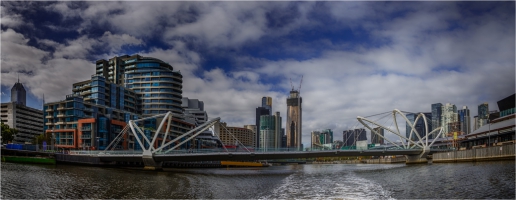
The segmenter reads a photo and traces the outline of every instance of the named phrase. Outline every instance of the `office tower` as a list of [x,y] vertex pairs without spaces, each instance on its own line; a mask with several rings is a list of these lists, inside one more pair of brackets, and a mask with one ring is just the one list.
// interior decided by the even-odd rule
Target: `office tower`
[[282,119],[280,115],[280,112],[276,112],[274,116],[275,118],[275,133],[274,131],[275,137],[275,148],[277,149],[281,148],[282,134],[282,129],[281,125]]
[[[419,120],[414,125],[415,120],[420,113],[411,113],[406,115],[407,119],[412,123],[421,138],[425,137],[427,132],[425,126],[424,120],[421,116]],[[430,133],[431,132],[432,122],[431,120],[433,115],[430,113],[424,113],[422,114],[426,117],[428,129],[428,133]],[[406,137],[409,138],[409,135],[412,130],[412,128],[406,122]],[[413,134],[411,140],[414,141],[418,141],[419,139],[415,134],[417,133],[415,132],[411,133]]]
[[458,122],[457,107],[453,104],[448,103],[442,107],[441,124],[443,127],[443,132],[442,137],[450,136],[450,135],[452,132],[452,127],[454,127],[457,125],[454,123]]
[[[14,103],[20,105],[26,106],[26,91],[22,84],[19,81],[19,78],[18,81],[18,82],[15,83],[11,90],[11,103]],[[13,128],[12,126],[11,128]]]
[[256,121],[255,126],[256,124],[256,148],[260,148],[260,117],[263,115],[269,115],[269,109],[262,107],[257,107],[256,110],[256,115],[255,117]]
[[[431,126],[432,124],[430,132],[440,127],[441,125],[442,105],[443,106],[441,103],[436,103],[431,105],[431,106],[432,111]],[[435,138],[433,137],[439,133],[437,133],[430,136],[429,135],[429,139]]]
[[18,144],[23,144],[26,142],[32,142],[34,137],[42,134],[44,124],[43,119],[43,111],[26,106],[26,91],[23,86],[18,80],[12,88],[11,93],[11,102],[1,104],[1,122],[8,125],[9,127],[17,130],[18,132],[14,137],[12,142]]
[[197,99],[190,99],[187,97],[183,97],[181,106],[184,110],[184,114],[193,116],[197,125],[200,125],[204,123],[208,120],[208,116],[206,111],[204,109],[204,102]]
[[356,142],[358,141],[362,141],[367,140],[366,131],[364,128],[359,128],[361,129],[347,130],[343,131],[343,142],[345,146],[356,146]]
[[478,120],[476,129],[477,129],[487,124],[488,123],[489,115],[489,106],[487,102],[479,105],[478,106],[478,116],[477,120]]
[[269,113],[267,114],[272,115],[272,98],[270,97],[262,97],[262,103],[261,107],[267,108],[269,111]]
[[275,130],[276,132],[275,124],[276,116],[267,115],[263,115],[261,116],[260,117],[260,144],[259,148],[265,150],[265,151],[276,148],[276,141]]
[[252,130],[246,128],[238,127],[233,127],[227,126],[227,123],[221,122],[220,125],[220,130],[218,131],[220,136],[220,139],[223,144],[227,146],[237,146],[241,147],[241,146],[238,142],[238,141],[247,147],[251,147],[255,144],[254,138],[254,134]]
[[300,150],[301,146],[302,128],[302,99],[299,94],[299,91],[295,90],[290,91],[290,95],[287,99],[287,119],[286,124],[287,144],[287,148],[294,148]]
[[[384,144],[384,138],[383,138],[372,132],[371,133],[371,144]],[[380,127],[377,127],[372,129],[382,136],[384,136],[384,129]]]
[[458,110],[459,119],[460,123],[460,129],[461,135],[464,134],[469,134],[471,131],[471,126],[470,111],[467,106],[462,106],[464,107],[460,110]]

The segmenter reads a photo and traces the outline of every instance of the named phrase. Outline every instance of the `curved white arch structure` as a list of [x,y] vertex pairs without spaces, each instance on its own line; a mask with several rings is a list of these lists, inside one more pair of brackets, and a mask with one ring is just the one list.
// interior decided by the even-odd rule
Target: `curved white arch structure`
[[[396,128],[396,130],[391,129],[378,123],[363,117],[357,116],[357,120],[363,125],[367,128],[373,133],[375,134],[399,148],[408,149],[412,149],[416,147],[423,149],[423,153],[420,155],[425,155],[430,148],[434,143],[441,135],[443,130],[441,126],[430,132],[428,132],[427,117],[422,113],[418,114],[416,118],[412,124],[401,111],[397,109],[392,110],[392,114]],[[401,142],[401,146],[389,140],[377,132],[367,124],[365,122],[373,124],[386,130],[398,136]],[[398,125],[396,119],[396,114],[400,114],[406,122],[411,128],[411,131],[408,138],[400,133]],[[426,133],[424,137],[421,137],[420,133],[418,133],[414,126],[421,118],[423,119],[425,126]],[[428,137],[429,135],[434,133],[439,130],[438,136],[433,139],[430,144],[427,143],[429,142]],[[413,140],[413,135],[417,136],[417,140]],[[403,142],[407,140],[407,143]]]

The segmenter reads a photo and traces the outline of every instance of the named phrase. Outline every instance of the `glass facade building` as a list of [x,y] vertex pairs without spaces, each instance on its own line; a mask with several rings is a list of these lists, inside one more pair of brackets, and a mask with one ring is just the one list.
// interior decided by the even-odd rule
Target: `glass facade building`
[[463,106],[463,109],[459,110],[458,111],[458,115],[460,123],[460,130],[461,134],[469,134],[471,131],[471,122],[470,111],[467,106]]
[[[431,129],[432,131],[440,127],[441,125],[442,105],[443,106],[441,103],[436,103],[431,105],[431,112],[432,116],[431,121]],[[435,134],[429,136],[429,139],[433,139]]]

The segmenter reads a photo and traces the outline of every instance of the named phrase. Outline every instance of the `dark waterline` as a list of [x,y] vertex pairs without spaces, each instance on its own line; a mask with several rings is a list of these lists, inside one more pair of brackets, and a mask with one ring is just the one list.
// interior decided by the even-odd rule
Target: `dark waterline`
[[515,161],[498,161],[496,162],[459,163],[435,163],[431,165],[412,165],[398,164],[386,165],[364,164],[328,164],[275,166],[266,168],[170,169],[163,171],[147,171],[111,168],[103,168],[62,165],[53,166],[10,163],[1,162],[1,199],[23,198],[28,199],[54,198],[67,199],[99,198],[106,199],[110,198],[121,199],[178,198],[238,199],[275,198],[332,198],[377,199],[451,198],[458,199],[465,198],[469,199],[494,198],[515,199]]

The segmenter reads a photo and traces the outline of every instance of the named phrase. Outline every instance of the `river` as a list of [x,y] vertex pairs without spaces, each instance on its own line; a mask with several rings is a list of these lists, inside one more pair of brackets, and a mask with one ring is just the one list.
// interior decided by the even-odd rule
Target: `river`
[[460,163],[435,163],[431,165],[379,164],[315,164],[274,166],[266,168],[168,169],[161,171],[148,171],[114,168],[103,168],[68,165],[59,165],[53,166],[10,163],[1,162],[1,199],[23,198],[28,199],[56,198],[63,199],[80,199],[89,198],[112,199],[186,198],[219,199],[280,199],[291,198],[320,199],[335,198],[358,199],[387,199],[442,198],[467,199],[492,198],[515,199],[515,161],[494,161],[492,162]]

